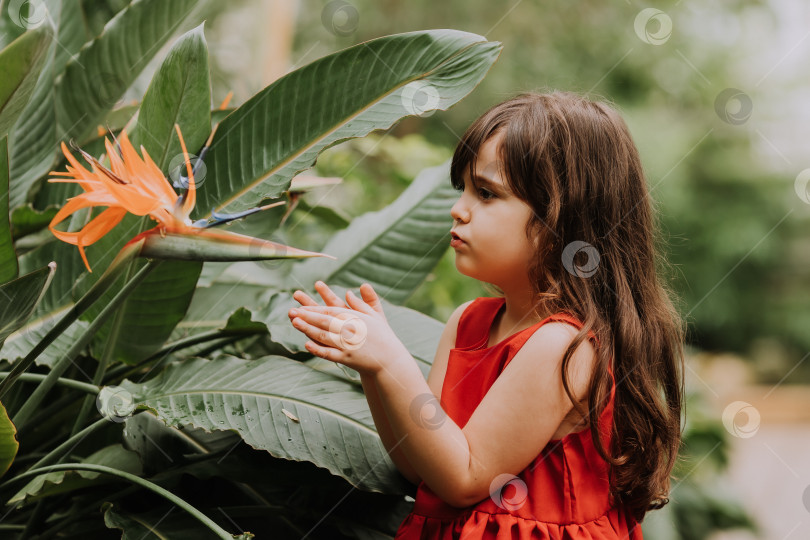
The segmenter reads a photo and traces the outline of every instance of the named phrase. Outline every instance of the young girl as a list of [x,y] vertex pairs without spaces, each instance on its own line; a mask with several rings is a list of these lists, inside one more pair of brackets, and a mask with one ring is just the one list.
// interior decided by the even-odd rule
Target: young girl
[[414,507],[398,530],[396,539],[506,538],[585,539],[643,538],[639,524],[647,511],[668,503],[669,478],[679,447],[683,389],[682,324],[656,272],[655,220],[638,153],[624,121],[610,106],[567,93],[521,95],[493,107],[470,126],[454,153],[450,180],[462,193],[450,212],[454,220],[451,243],[459,272],[496,287],[498,296],[477,298],[458,307],[448,320],[427,380],[387,323],[379,299],[369,284],[360,286],[361,299],[347,291],[345,302],[319,281],[315,287],[327,305],[321,306],[300,290],[293,296],[303,305],[289,312],[292,324],[310,338],[306,348],[315,355],[357,369],[383,443],[402,474],[418,486]]

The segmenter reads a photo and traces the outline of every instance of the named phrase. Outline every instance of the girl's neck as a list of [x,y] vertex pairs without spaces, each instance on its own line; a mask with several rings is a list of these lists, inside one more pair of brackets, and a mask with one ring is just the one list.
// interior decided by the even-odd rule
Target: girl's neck
[[535,312],[535,306],[533,302],[533,296],[531,292],[523,291],[504,291],[505,304],[494,322],[493,332],[496,339],[502,338],[529,327],[542,320],[548,315],[541,314],[539,317]]

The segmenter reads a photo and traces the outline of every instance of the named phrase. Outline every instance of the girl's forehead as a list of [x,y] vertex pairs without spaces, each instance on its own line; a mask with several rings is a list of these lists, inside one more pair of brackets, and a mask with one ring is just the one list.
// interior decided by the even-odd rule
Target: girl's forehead
[[496,181],[501,175],[504,166],[501,159],[500,150],[503,137],[502,132],[497,132],[483,142],[477,150],[475,161],[475,174]]
[[500,160],[499,151],[502,140],[502,134],[497,133],[482,143],[477,153],[477,161],[481,163],[482,167],[485,167],[489,164],[494,163]]

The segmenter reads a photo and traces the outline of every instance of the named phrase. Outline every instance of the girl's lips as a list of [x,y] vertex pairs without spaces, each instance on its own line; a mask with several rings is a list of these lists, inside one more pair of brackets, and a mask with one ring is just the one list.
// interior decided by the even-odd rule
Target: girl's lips
[[451,233],[451,239],[450,246],[455,248],[465,244],[465,241],[460,238],[456,233]]

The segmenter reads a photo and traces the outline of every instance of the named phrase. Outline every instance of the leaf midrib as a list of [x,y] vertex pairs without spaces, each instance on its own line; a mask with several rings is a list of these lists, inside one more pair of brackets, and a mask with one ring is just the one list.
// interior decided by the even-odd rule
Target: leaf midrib
[[[453,59],[461,55],[470,49],[483,43],[490,43],[485,40],[472,43],[447,58],[433,69],[405,80],[358,110],[355,114],[347,116],[321,135],[297,150],[292,152],[289,157],[252,182],[248,184],[221,203],[216,209],[220,211],[263,182],[268,178],[309,150],[319,142],[335,132],[351,120],[356,118],[378,103],[383,99],[402,87],[416,80],[421,80],[435,73]],[[293,173],[295,174],[307,169],[302,169]],[[210,213],[205,217],[210,218]]]
[[298,398],[293,398],[278,394],[265,394],[252,391],[220,390],[186,390],[174,392],[163,393],[158,396],[151,396],[140,401],[140,404],[146,405],[148,400],[156,400],[161,398],[178,397],[189,395],[213,394],[241,396],[245,395],[269,399],[286,400],[324,412],[329,415],[344,418],[349,422],[361,427],[364,430],[377,436],[379,436],[378,432],[374,429],[354,418],[346,414],[335,411],[324,406],[305,401]]

